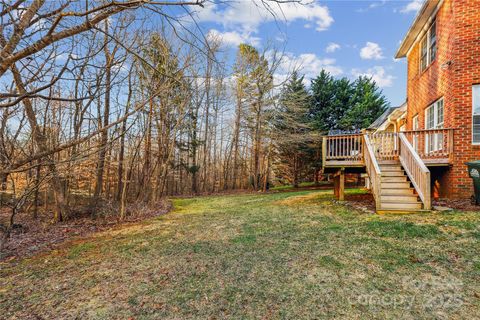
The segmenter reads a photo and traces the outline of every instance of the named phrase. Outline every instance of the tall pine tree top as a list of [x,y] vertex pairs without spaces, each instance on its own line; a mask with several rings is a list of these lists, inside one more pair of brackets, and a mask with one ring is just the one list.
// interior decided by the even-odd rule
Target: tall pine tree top
[[381,90],[371,78],[361,76],[352,82],[346,78],[334,79],[327,71],[322,70],[318,76],[312,80],[311,87],[311,100],[309,112],[309,116],[313,127],[321,132],[326,133],[331,130],[342,130],[346,131],[365,129],[382,114],[389,105]]

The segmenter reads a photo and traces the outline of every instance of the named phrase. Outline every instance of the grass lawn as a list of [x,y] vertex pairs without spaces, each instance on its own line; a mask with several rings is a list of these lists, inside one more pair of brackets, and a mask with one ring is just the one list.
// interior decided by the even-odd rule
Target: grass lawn
[[0,318],[29,319],[219,319],[223,318],[248,319],[313,319],[324,318],[363,319],[472,319],[480,315],[480,212],[439,213],[396,216],[381,216],[362,213],[334,203],[331,191],[309,191],[272,193],[267,195],[240,195],[218,196],[174,200],[175,210],[165,216],[68,244],[63,249],[36,256],[16,265],[0,264]]

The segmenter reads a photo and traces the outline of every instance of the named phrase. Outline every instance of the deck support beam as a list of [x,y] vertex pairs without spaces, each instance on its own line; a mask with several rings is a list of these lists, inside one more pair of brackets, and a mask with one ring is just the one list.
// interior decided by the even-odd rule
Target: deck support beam
[[340,202],[345,200],[345,168],[342,168],[336,172],[334,175],[334,194]]

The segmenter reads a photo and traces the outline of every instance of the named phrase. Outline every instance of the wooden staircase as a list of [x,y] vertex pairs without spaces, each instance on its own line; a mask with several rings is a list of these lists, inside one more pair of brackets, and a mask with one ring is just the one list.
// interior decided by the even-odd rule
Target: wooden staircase
[[[432,206],[431,191],[431,173],[426,164],[438,166],[447,166],[453,163],[454,139],[454,129],[430,129],[401,132],[382,132],[333,135],[323,137],[322,151],[323,167],[331,172],[336,172],[335,179],[335,193],[339,199],[343,199],[344,181],[344,173],[346,168],[351,168],[353,173],[365,169],[368,175],[368,185],[374,197],[377,212],[394,211],[420,211],[431,210]],[[433,151],[430,144],[432,137],[439,143]]]
[[420,200],[413,187],[400,162],[401,161],[391,161],[387,162],[381,162],[379,165],[381,172],[381,187],[379,201],[380,199],[380,212],[408,212],[420,210],[423,208],[423,204]]
[[364,134],[364,159],[367,173],[369,177],[371,188],[376,204],[377,213],[419,212],[431,209],[430,179],[430,172],[406,138],[403,133],[386,133],[379,136]]

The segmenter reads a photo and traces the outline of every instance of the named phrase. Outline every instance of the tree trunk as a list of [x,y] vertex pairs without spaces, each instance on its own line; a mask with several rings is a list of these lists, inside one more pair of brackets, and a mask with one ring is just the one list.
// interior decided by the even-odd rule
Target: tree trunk
[[[67,218],[68,212],[65,203],[65,197],[63,185],[55,164],[53,155],[45,157],[46,166],[49,170],[52,177],[51,184],[54,195],[55,202],[54,217],[54,222],[58,222]],[[38,124],[35,112],[32,104],[30,98],[27,97],[23,99],[26,114],[32,131],[32,135],[39,151],[47,153],[49,150],[46,136],[42,132]],[[20,74],[16,66],[12,65],[11,69],[15,83],[20,94],[27,94],[27,91],[24,85]]]
[[[120,139],[119,154],[118,159],[119,163],[117,175],[118,183],[117,189],[116,200],[118,201],[122,200],[124,178],[123,180],[124,172],[123,174],[124,169],[125,149],[125,141],[126,137],[125,137],[127,129],[127,118],[125,118],[121,125]],[[132,76],[132,67],[129,74],[129,80],[128,82],[129,88],[125,110],[125,117],[128,113],[133,91],[132,88],[132,84],[131,80]]]
[[235,120],[233,140],[233,166],[232,189],[236,189],[237,187],[238,169],[238,163],[239,141],[240,132],[241,118],[241,95],[237,97],[237,104]]

